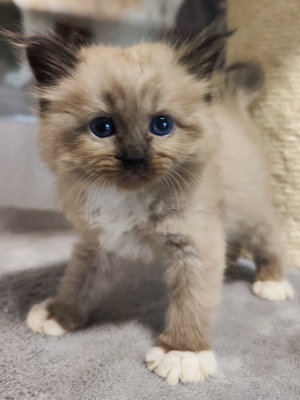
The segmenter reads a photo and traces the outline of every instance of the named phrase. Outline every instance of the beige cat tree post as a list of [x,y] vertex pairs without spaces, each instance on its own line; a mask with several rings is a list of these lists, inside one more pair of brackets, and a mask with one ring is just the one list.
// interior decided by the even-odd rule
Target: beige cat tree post
[[263,65],[266,75],[266,88],[253,108],[253,114],[262,132],[268,153],[274,198],[274,203],[279,212],[288,264],[300,266],[300,31],[299,27],[300,9],[300,0],[294,0],[228,0],[228,19],[230,28],[238,28],[237,32],[231,40],[229,48],[229,62],[245,60],[256,60]]

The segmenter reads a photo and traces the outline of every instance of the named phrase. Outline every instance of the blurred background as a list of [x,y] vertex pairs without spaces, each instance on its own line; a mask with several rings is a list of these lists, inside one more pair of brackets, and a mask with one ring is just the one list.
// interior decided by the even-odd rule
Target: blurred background
[[[0,0],[0,27],[30,35],[37,32],[42,33],[52,30],[65,37],[75,34],[80,35],[88,42],[102,42],[115,45],[127,45],[144,40],[159,39],[171,31],[175,34],[192,35],[201,31],[216,18],[224,13],[223,1],[215,0],[56,0]],[[52,177],[39,158],[36,140],[37,136],[37,123],[34,113],[34,105],[30,93],[32,77],[30,71],[4,40],[0,39],[0,187],[0,207],[12,207],[36,209],[58,209]]]

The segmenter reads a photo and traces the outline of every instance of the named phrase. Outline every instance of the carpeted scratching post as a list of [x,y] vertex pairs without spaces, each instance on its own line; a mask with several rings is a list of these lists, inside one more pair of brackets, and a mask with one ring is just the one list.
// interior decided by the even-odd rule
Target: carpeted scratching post
[[300,0],[291,0],[287,2],[283,0],[228,0],[228,21],[230,28],[238,28],[229,45],[228,63],[239,61],[256,61],[262,64],[265,70],[266,78],[266,85],[260,97],[251,110],[263,136],[268,155],[274,198],[274,203],[278,210],[280,219],[288,265],[300,267],[300,31],[299,27],[300,7]]

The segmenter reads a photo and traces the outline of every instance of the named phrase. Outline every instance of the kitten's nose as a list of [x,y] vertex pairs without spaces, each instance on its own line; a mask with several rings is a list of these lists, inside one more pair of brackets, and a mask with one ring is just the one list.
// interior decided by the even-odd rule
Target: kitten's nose
[[141,171],[141,170],[145,169],[147,165],[147,161],[145,157],[121,157],[119,158],[121,162],[123,167],[127,170],[132,170],[135,172]]

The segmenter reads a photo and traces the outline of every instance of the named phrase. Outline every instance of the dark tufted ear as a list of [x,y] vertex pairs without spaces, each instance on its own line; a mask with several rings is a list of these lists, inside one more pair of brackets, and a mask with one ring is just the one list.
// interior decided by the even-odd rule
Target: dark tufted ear
[[174,44],[178,55],[178,62],[186,67],[189,72],[190,73],[201,79],[210,77],[215,70],[222,68],[225,64],[225,52],[228,39],[233,33],[227,30],[224,22],[222,21],[217,23],[213,23],[197,36],[182,42],[178,38]]
[[53,84],[58,80],[70,74],[72,70],[78,62],[76,54],[76,48],[65,45],[60,39],[55,36],[40,36],[38,35],[27,37],[9,32],[5,32],[1,31],[14,46],[25,49],[26,56],[29,64],[38,84],[41,86],[48,86]]

